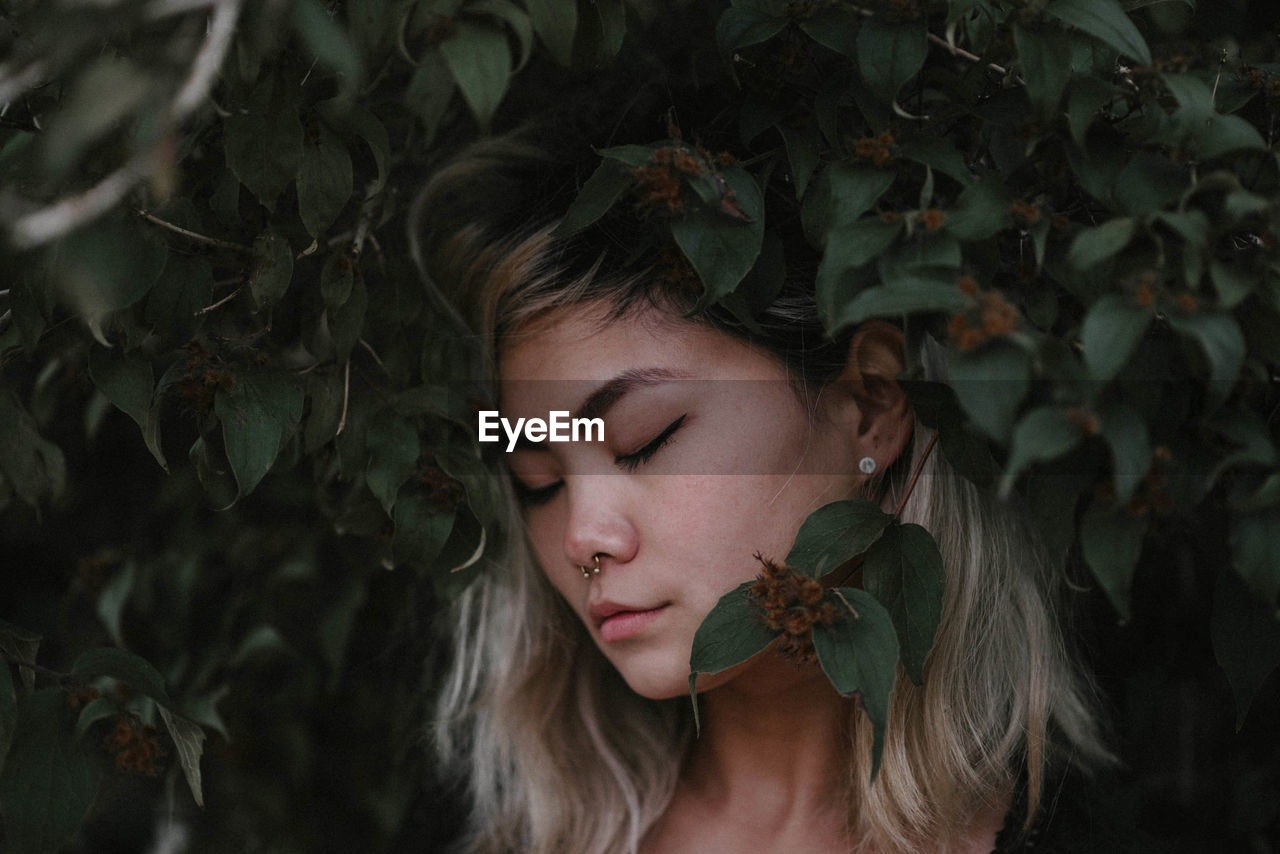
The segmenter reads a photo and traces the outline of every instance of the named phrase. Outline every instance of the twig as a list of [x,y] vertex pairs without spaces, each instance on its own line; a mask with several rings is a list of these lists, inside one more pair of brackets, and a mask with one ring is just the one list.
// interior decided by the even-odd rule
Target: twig
[[1211,105],[1213,105],[1216,111],[1216,93],[1218,90],[1223,67],[1228,58],[1227,50],[1223,49],[1220,55],[1220,59],[1211,94]]
[[[977,63],[982,62],[982,58],[951,43],[929,31],[927,35],[928,40],[942,47],[954,56]],[[851,10],[865,17],[873,17],[874,13],[871,9],[849,4]],[[988,62],[986,67],[1003,75],[1008,75],[1008,70],[1000,65]]]
[[12,319],[12,310],[9,309],[0,314],[0,333],[6,331]]
[[172,16],[184,14],[201,9],[208,8],[214,0],[153,0],[144,13],[149,19],[156,20]]
[[[167,138],[153,149],[135,154],[123,165],[86,191],[53,203],[18,219],[11,228],[11,241],[19,249],[31,248],[46,243],[103,214],[120,203],[139,181],[149,174],[162,149],[168,142]],[[207,99],[231,42],[243,0],[208,0],[212,11],[206,39],[194,58],[187,78],[176,94],[169,111],[168,122],[175,127]],[[10,100],[32,85],[43,72],[43,65],[34,63],[7,81],[0,80],[0,104]]]
[[155,152],[138,153],[117,170],[84,192],[63,199],[18,219],[12,227],[12,242],[19,249],[33,248],[70,231],[80,225],[105,213],[119,203],[133,187],[139,178],[149,173]]
[[45,62],[35,61],[16,73],[11,73],[7,67],[0,66],[0,104],[7,104],[35,86],[44,76],[46,72]]
[[213,11],[209,22],[206,40],[194,59],[187,79],[175,98],[171,109],[170,118],[172,122],[178,123],[203,103],[213,87],[234,34],[242,0],[212,0]]
[[75,677],[70,674],[57,671],[37,663],[25,660],[0,648],[0,657],[9,662],[21,668],[26,668],[56,681],[60,684],[77,681]]
[[136,212],[144,219],[153,224],[201,243],[216,247],[244,253],[252,253],[252,248],[245,245],[208,236],[186,229],[164,220],[145,210],[140,209]]
[[352,243],[351,252],[354,257],[359,257],[365,241],[369,234],[375,209],[375,202],[378,194],[369,194],[362,203],[356,228]]
[[[953,44],[930,32],[927,36],[928,40],[942,47],[954,56],[976,63],[982,62],[982,58]],[[987,62],[985,67],[1006,77],[1009,73],[1006,68],[995,63]]]
[[235,298],[242,290],[243,286],[235,288],[236,289],[224,297],[212,304],[198,310],[193,315],[198,317],[211,312]]
[[344,429],[347,416],[349,396],[351,359],[348,359],[345,365],[343,403],[339,423],[335,432],[335,437],[341,434]]
[[837,586],[831,589],[831,591],[844,604],[855,619],[860,619],[860,615],[857,611],[847,599],[840,591]]
[[894,513],[894,518],[898,519],[901,515],[906,503],[909,498],[920,475],[938,439],[939,435],[936,431],[932,436],[914,470],[899,504]]
[[358,339],[360,345],[362,345],[371,356],[380,368],[385,372],[389,373],[389,371],[376,352],[369,343],[362,338]]

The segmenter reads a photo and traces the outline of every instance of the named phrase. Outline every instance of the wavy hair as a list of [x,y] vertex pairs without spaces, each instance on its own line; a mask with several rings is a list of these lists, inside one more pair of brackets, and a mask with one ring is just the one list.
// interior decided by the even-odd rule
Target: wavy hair
[[[984,494],[932,453],[901,514],[934,534],[943,557],[946,585],[942,619],[919,687],[900,672],[893,692],[880,774],[870,782],[871,730],[851,702],[844,742],[848,772],[842,785],[852,850],[947,852],[960,843],[974,815],[1026,786],[1029,825],[1046,791],[1046,775],[1070,759],[1082,765],[1109,760],[1099,735],[1092,691],[1069,651],[1060,624],[1061,577],[1018,509]],[[486,555],[484,568],[454,606],[453,662],[438,704],[433,733],[443,765],[468,781],[472,812],[462,850],[479,853],[606,854],[634,852],[669,802],[693,740],[689,700],[650,701],[630,691],[535,563],[510,484],[505,484],[501,542]],[[494,178],[532,153],[524,144],[496,139],[437,173],[414,205],[414,252],[423,273],[484,339],[493,372],[501,343],[553,308],[608,305],[608,322],[619,322],[644,305],[686,314],[697,300],[607,226],[567,238],[554,236],[553,223],[517,234],[472,222],[459,226],[442,203],[462,183],[484,196],[474,181]],[[798,388],[820,389],[845,366],[850,338],[825,336],[813,299],[810,271],[796,264],[778,297],[747,328],[732,313],[714,308],[694,319],[768,349],[787,367]],[[886,470],[877,483],[881,496],[897,501],[932,434],[918,425],[910,452]],[[923,354],[927,372],[942,380],[946,366],[936,345]]]

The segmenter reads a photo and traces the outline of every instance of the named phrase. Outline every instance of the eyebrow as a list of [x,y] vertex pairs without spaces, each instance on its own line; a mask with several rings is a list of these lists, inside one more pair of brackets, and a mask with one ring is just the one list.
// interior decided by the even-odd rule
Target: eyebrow
[[[651,386],[678,379],[689,378],[687,374],[663,368],[638,368],[624,371],[601,385],[589,394],[579,408],[571,417],[591,419],[604,417],[613,406],[634,389]],[[527,449],[540,449],[541,445],[535,445],[527,440],[522,433],[515,446],[516,450]]]
[[587,419],[602,417],[620,400],[627,394],[636,388],[649,386],[684,377],[687,375],[662,368],[629,369],[607,381],[588,395],[574,417]]

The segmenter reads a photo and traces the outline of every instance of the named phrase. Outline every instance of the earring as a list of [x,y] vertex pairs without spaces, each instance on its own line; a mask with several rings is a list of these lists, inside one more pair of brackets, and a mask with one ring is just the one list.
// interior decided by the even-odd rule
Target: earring
[[593,569],[586,566],[579,566],[585,580],[590,580],[593,575],[598,575],[600,572],[600,564],[599,553],[593,556],[594,565]]
[[868,475],[872,474],[876,471],[877,465],[876,461],[871,456],[867,456],[860,459],[858,465],[861,472]]

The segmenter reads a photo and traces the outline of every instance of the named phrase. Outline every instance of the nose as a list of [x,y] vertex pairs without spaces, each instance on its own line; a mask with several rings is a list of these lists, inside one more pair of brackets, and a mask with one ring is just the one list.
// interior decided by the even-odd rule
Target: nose
[[626,478],[611,474],[583,475],[565,477],[568,505],[568,513],[564,537],[565,556],[575,565],[584,566],[592,564],[596,555],[617,563],[629,562],[635,555],[638,547],[638,537],[626,490]]

